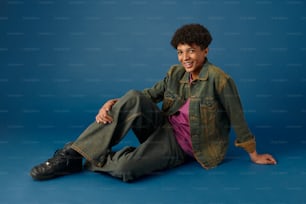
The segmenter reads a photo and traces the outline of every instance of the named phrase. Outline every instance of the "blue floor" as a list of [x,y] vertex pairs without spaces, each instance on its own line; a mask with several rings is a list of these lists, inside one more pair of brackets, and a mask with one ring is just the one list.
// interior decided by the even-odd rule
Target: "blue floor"
[[[186,204],[203,203],[217,204],[230,203],[248,204],[259,203],[287,204],[306,204],[306,165],[305,161],[306,151],[306,140],[301,136],[289,137],[284,131],[276,133],[275,136],[270,136],[268,140],[264,138],[263,132],[269,133],[269,131],[258,129],[254,131],[262,135],[258,140],[258,151],[265,150],[274,155],[278,161],[277,166],[264,166],[256,165],[250,162],[247,155],[241,150],[231,146],[226,159],[223,164],[209,171],[204,170],[195,161],[171,170],[157,173],[132,183],[126,183],[106,175],[86,171],[81,173],[43,182],[33,181],[29,175],[31,167],[51,156],[54,150],[73,138],[64,136],[60,134],[44,133],[24,133],[13,130],[2,135],[0,142],[0,179],[1,183],[0,198],[0,204],[14,204],[19,203],[28,204],[52,204],[85,203],[92,204],[101,203],[124,204],[143,204],[182,203]],[[131,134],[123,141],[123,146],[135,142]]]

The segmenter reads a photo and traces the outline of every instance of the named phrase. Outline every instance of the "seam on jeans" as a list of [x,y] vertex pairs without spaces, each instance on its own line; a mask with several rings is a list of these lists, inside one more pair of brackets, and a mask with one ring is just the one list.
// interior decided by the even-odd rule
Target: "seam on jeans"
[[85,159],[91,162],[94,160],[77,146],[74,144],[72,144],[71,147],[73,149],[83,156],[84,158],[85,156]]
[[[143,116],[144,118],[152,123],[153,121],[150,117],[146,117],[146,115],[141,112],[137,112],[139,113],[135,113],[130,116],[124,121],[122,122],[124,123],[130,121],[128,120],[132,120],[139,116]],[[120,125],[119,123],[118,125]]]
[[127,122],[134,119],[135,118],[143,114],[140,112],[138,113],[134,113],[123,121],[123,123]]

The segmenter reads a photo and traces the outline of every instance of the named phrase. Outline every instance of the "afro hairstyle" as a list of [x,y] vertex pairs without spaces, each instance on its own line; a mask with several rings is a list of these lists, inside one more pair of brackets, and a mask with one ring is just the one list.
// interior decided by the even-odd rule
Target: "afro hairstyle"
[[176,49],[179,44],[186,44],[190,45],[195,44],[201,47],[201,49],[206,49],[212,41],[212,37],[207,28],[199,24],[186,24],[188,25],[184,25],[178,29],[176,31],[173,36],[171,41],[171,45]]

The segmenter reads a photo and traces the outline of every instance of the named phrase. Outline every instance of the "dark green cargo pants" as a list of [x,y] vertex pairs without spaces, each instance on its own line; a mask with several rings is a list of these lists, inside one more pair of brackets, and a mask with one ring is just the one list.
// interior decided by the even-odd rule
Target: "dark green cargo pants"
[[[72,145],[72,148],[78,152],[87,159],[87,168],[94,171],[106,172],[113,176],[120,178],[124,181],[130,181],[159,170],[175,167],[185,162],[186,158],[186,154],[181,149],[177,143],[171,127],[166,118],[157,106],[140,92],[132,90],[126,93],[113,107],[109,114],[113,117],[113,122],[109,124],[99,124],[95,122],[90,125]],[[137,147],[127,147],[115,152],[111,148],[120,142],[131,128],[141,144]]]

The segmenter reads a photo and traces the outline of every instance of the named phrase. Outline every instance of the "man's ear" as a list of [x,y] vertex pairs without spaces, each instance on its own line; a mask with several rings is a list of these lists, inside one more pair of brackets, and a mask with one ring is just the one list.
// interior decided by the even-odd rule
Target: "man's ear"
[[205,53],[205,55],[206,57],[209,51],[209,48],[208,47],[203,50]]

